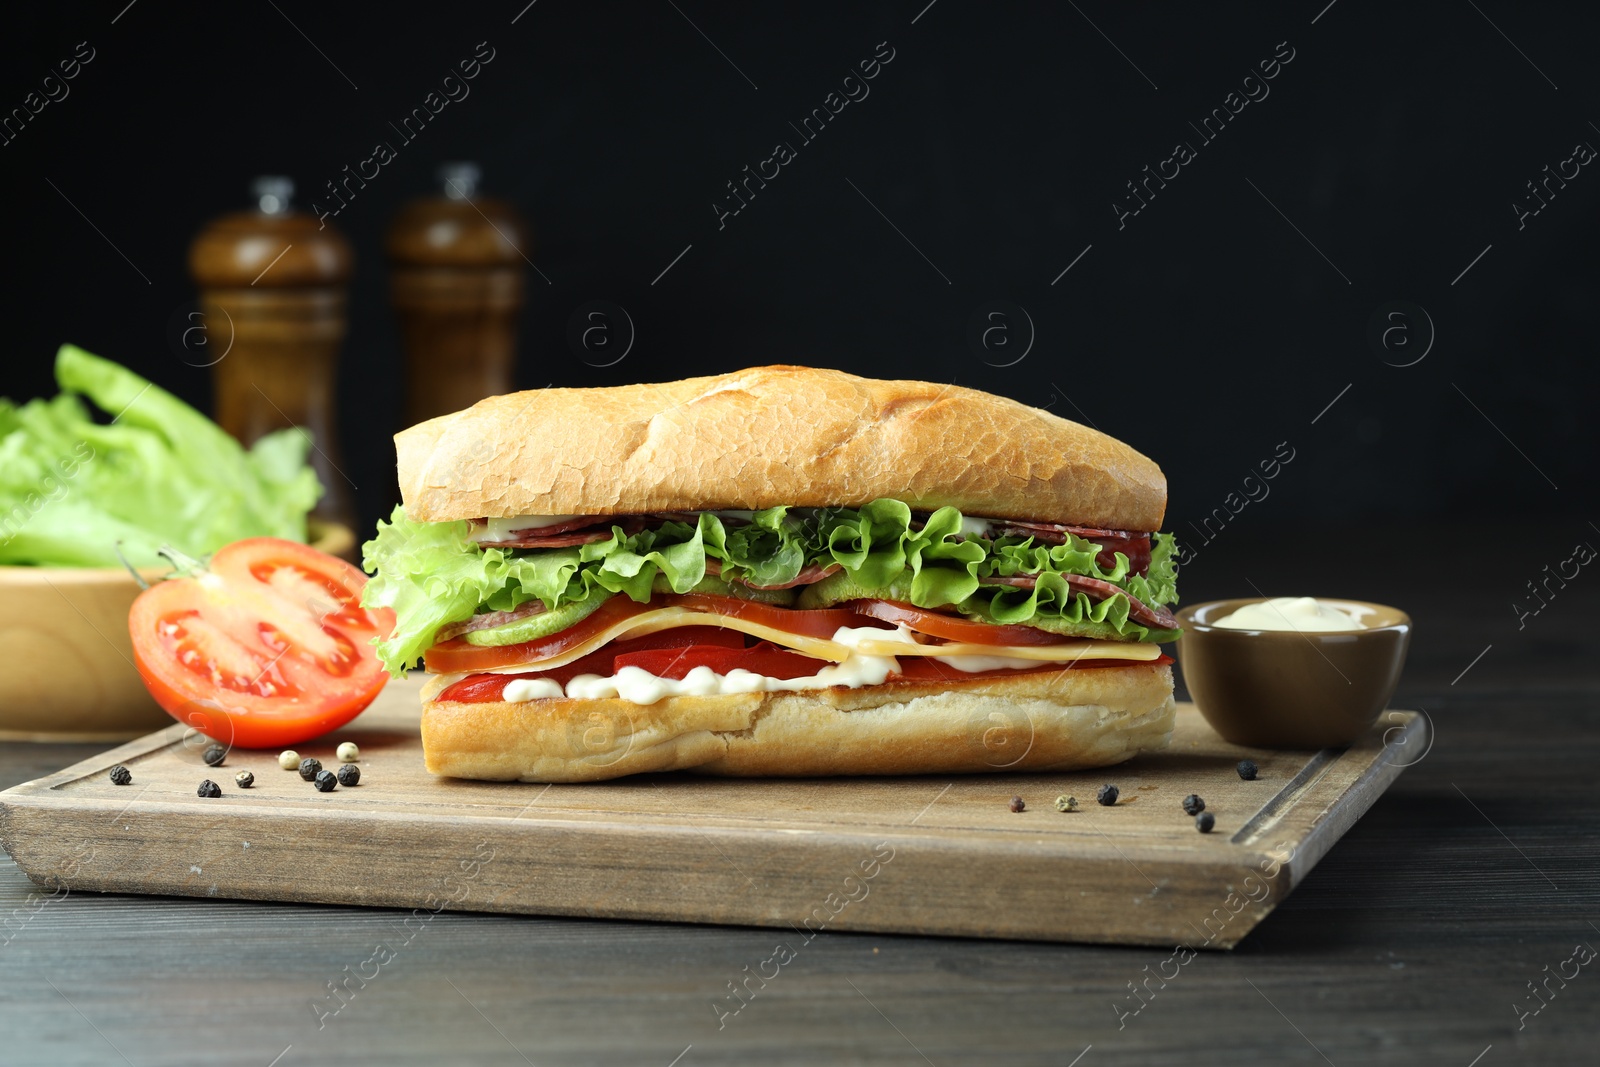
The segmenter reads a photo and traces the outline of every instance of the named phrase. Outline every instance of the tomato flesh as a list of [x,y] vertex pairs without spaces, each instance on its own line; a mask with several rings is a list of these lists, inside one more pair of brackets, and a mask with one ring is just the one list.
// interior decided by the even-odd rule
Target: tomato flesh
[[680,680],[697,667],[706,666],[716,673],[724,676],[737,669],[781,679],[813,676],[831,663],[785,650],[769,642],[762,642],[750,648],[733,649],[710,646],[692,646],[681,649],[663,649],[616,655],[612,674],[626,667],[637,667],[656,677]]
[[178,720],[228,744],[243,747],[275,747],[310,740],[349,721],[370,703],[388,680],[371,647],[371,641],[392,631],[395,616],[387,609],[370,612],[359,606],[365,578],[353,565],[297,543],[273,538],[252,538],[220,548],[201,574],[161,581],[139,595],[128,617],[135,665],[156,702]]
[[1075,640],[1024,625],[1002,625],[964,618],[895,601],[879,600],[859,600],[848,602],[849,607],[861,614],[897,625],[901,624],[926,635],[956,641],[993,645],[1051,645],[1067,643]]

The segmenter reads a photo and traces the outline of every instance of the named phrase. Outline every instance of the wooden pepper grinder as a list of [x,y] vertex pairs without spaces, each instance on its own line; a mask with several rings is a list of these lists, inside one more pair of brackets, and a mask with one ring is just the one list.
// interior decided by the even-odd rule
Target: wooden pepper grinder
[[272,430],[296,425],[315,443],[308,457],[325,491],[313,514],[355,528],[349,481],[342,471],[336,431],[335,380],[340,345],[346,333],[347,288],[352,269],[352,252],[345,238],[313,216],[291,209],[292,179],[277,176],[259,178],[251,185],[257,209],[221,216],[204,227],[190,247],[190,271],[198,286],[209,354],[222,353],[212,367],[217,423],[247,446]]
[[514,208],[502,200],[476,197],[480,171],[474,163],[446,163],[439,171],[442,195],[412,201],[403,207],[389,230],[387,246],[392,265],[392,297],[401,325],[407,361],[407,424],[466,408],[481,399],[513,390],[518,320],[524,299],[524,257],[529,248],[526,226]]

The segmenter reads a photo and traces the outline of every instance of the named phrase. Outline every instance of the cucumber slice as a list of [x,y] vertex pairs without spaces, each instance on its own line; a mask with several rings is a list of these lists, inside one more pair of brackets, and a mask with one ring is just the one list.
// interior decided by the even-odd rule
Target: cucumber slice
[[614,594],[599,589],[595,594],[584,600],[567,603],[548,611],[487,629],[468,632],[464,637],[469,644],[490,647],[517,644],[549,636],[575,624],[594,612]]

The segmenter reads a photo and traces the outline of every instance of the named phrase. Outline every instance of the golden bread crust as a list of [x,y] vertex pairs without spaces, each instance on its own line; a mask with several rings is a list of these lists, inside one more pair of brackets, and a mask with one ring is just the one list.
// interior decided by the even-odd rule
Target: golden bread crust
[[834,370],[773,366],[674,382],[591,389],[545,389],[489,398],[466,410],[430,420],[396,434],[400,488],[407,514],[417,522],[526,515],[595,515],[794,506],[856,506],[881,497],[899,498],[921,509],[949,505],[975,516],[1042,520],[1135,531],[1159,530],[1166,505],[1166,479],[1155,462],[1107,435],[1019,402],[955,385],[866,379]]

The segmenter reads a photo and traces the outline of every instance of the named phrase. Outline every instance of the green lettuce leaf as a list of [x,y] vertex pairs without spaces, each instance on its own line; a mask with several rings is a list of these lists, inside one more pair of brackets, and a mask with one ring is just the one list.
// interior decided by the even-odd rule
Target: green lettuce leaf
[[[1135,575],[1120,552],[1109,569],[1098,564],[1099,546],[1070,534],[1065,545],[1044,545],[1022,537],[963,537],[961,512],[942,507],[915,530],[913,512],[905,502],[883,498],[856,509],[775,507],[755,514],[749,524],[729,526],[714,514],[703,512],[695,523],[672,521],[630,536],[614,525],[611,538],[577,547],[524,551],[477,547],[466,541],[468,523],[413,523],[399,507],[365,550],[368,606],[394,606],[399,620],[392,638],[378,645],[380,656],[396,674],[421,657],[439,628],[482,611],[510,610],[536,598],[551,608],[605,594],[624,594],[642,603],[655,591],[683,593],[707,587],[706,560],[718,560],[723,579],[773,585],[792,581],[806,565],[840,565],[842,572],[802,589],[797,606],[816,607],[862,597],[897,599],[930,608],[952,607],[963,614],[999,623],[1023,623],[1067,635],[1126,640],[1165,641],[1177,638],[1178,631],[1154,630],[1128,620],[1128,601],[1118,596],[1097,603],[1071,591],[1061,575],[1084,575],[1117,584],[1151,607],[1177,602],[1174,540],[1170,534],[1154,534],[1148,576]],[[980,579],[1021,574],[1038,576],[1032,591],[982,586]]]
[[[118,567],[117,546],[135,566],[159,566],[158,549],[167,543],[192,556],[204,556],[231,541],[258,535],[305,541],[305,517],[322,492],[305,460],[310,441],[295,429],[267,435],[248,451],[203,415],[169,393],[119,365],[65,344],[57,354],[55,372],[62,394],[19,406],[0,399],[0,564]],[[97,422],[85,400],[106,414]]]

